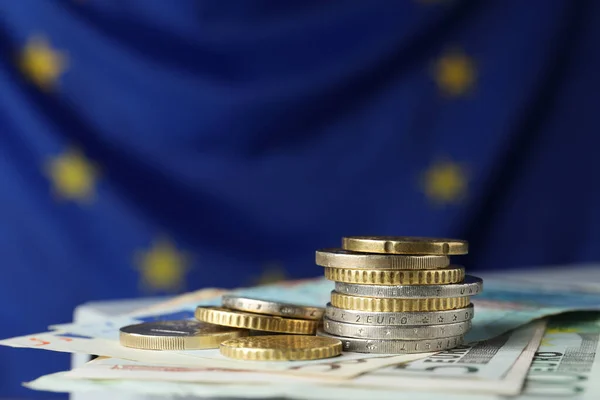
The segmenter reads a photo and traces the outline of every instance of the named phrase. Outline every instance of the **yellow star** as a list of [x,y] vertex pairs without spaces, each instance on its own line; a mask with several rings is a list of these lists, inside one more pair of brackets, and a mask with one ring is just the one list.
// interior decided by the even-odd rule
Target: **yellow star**
[[423,179],[424,191],[427,197],[433,202],[438,204],[451,203],[456,203],[460,201],[466,196],[468,183],[467,174],[466,170],[460,165],[450,161],[445,160],[434,163],[424,174]]
[[188,272],[190,260],[187,255],[179,251],[171,241],[165,238],[161,238],[155,242],[149,251],[138,253],[136,256],[136,263],[142,277],[142,285],[144,289],[155,292],[178,292],[185,288],[185,274]]
[[454,49],[447,52],[436,62],[434,70],[434,77],[437,84],[440,89],[445,95],[454,96],[459,96],[465,94],[472,89],[477,78],[477,74],[476,67],[470,57],[466,56],[461,50]]
[[95,195],[95,188],[96,180],[98,175],[96,167],[88,160],[80,150],[71,148],[57,157],[49,161],[46,167],[46,172],[52,183],[55,192],[59,197],[81,203],[91,202]]
[[286,279],[286,275],[285,270],[281,264],[276,262],[271,262],[264,266],[262,274],[255,280],[254,285],[264,285],[278,282],[282,281]]
[[48,41],[43,36],[33,36],[27,43],[19,55],[18,64],[19,68],[25,77],[38,86],[42,90],[47,91],[51,90],[56,84],[61,75],[67,70],[67,54],[52,48]]

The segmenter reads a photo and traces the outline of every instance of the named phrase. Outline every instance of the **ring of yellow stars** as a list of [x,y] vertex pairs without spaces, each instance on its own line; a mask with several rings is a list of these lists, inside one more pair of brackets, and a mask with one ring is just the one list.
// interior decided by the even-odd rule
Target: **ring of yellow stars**
[[477,78],[477,72],[476,67],[472,59],[459,50],[454,49],[445,53],[435,64],[434,73],[434,77],[437,84],[440,89],[445,95],[454,96],[460,96],[465,94],[471,90],[474,86]]
[[95,197],[95,189],[98,173],[96,168],[84,155],[80,150],[71,148],[58,156],[50,160],[46,167],[46,172],[50,179],[54,190],[58,197],[82,203],[90,202]]
[[137,254],[136,259],[137,268],[140,272],[143,289],[154,292],[177,292],[185,289],[185,276],[189,269],[190,260],[188,256],[177,249],[173,243],[165,238],[161,238],[155,242],[148,251]]
[[18,59],[18,67],[23,75],[41,89],[45,91],[49,91],[57,84],[58,80],[67,69],[67,58],[66,53],[61,52],[53,48],[46,38],[42,36],[35,36],[30,38],[20,53]]
[[424,191],[426,195],[432,202],[437,204],[456,203],[460,202],[466,195],[468,187],[468,180],[467,173],[464,167],[457,163],[446,160],[433,163],[423,175],[423,181]]

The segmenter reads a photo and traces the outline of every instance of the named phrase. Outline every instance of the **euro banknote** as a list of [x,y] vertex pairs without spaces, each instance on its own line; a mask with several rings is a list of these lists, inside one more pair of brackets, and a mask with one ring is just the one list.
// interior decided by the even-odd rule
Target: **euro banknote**
[[[390,367],[369,373],[345,383],[325,383],[291,377],[274,380],[271,375],[247,371],[227,372],[211,370],[195,371],[162,370],[158,367],[146,366],[140,363],[108,359],[93,361],[78,370],[45,376],[25,385],[33,389],[70,392],[93,391],[112,391],[182,397],[205,396],[249,398],[273,398],[281,397],[310,400],[326,398],[347,400],[369,398],[401,400],[405,399],[418,400],[438,398],[432,390],[443,391],[444,400],[505,400],[509,399],[531,400],[535,399],[584,400],[600,398],[600,388],[596,383],[600,377],[600,313],[570,313],[551,318],[535,356],[525,363],[526,375],[523,392],[518,395],[507,396],[471,390],[474,382],[483,381],[492,382],[493,374],[486,373],[487,379],[477,373],[471,376],[467,373],[468,367],[463,368],[464,374],[458,374],[460,367],[447,374],[462,384],[450,389],[445,379],[429,379],[426,385],[400,389],[396,383],[411,380],[410,376],[402,375],[414,365],[422,373],[423,360],[408,363],[390,374]],[[489,354],[502,358],[497,349],[490,348],[470,360],[471,364]],[[368,378],[378,375],[382,378],[375,383]],[[462,362],[451,362],[454,367]],[[513,365],[513,370],[524,365]],[[198,383],[203,375],[204,382]]]

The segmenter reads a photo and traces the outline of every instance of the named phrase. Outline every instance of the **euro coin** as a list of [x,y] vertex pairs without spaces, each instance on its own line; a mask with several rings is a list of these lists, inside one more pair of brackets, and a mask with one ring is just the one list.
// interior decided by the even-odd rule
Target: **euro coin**
[[380,236],[352,236],[342,238],[342,245],[343,249],[351,251],[373,253],[401,254],[416,255],[462,255],[468,253],[468,243],[463,240],[440,238],[412,237]]
[[141,349],[154,350],[185,350],[218,348],[221,342],[226,340],[248,335],[249,331],[238,329],[214,325],[197,321],[187,320],[176,320],[174,321],[163,321],[149,322],[127,326],[120,328],[120,342],[123,346]]
[[236,310],[254,313],[291,318],[307,319],[312,320],[320,320],[324,312],[323,308],[284,303],[233,295],[224,295],[222,298],[222,306],[228,308]]
[[342,340],[342,351],[363,353],[382,354],[405,354],[442,351],[454,348],[463,344],[464,336],[462,335],[444,338],[434,339],[408,340],[390,340],[378,339],[352,338],[336,336],[319,330],[316,335]]
[[260,361],[279,361],[312,360],[333,357],[341,354],[342,348],[340,340],[333,338],[329,338],[313,336],[295,335],[277,335],[275,336],[269,336],[249,337],[244,340],[233,339],[222,343],[220,347],[221,354],[227,357],[243,360]]
[[196,308],[195,315],[196,319],[200,321],[212,324],[252,330],[294,334],[314,334],[318,325],[319,321],[286,318],[256,314],[222,308],[218,307],[200,306]]
[[344,309],[375,312],[403,312],[426,311],[439,311],[448,310],[466,307],[470,302],[470,297],[464,297],[437,298],[415,299],[391,298],[379,298],[352,296],[332,291],[331,296],[331,304],[336,307]]
[[442,324],[462,322],[467,321],[472,319],[474,315],[474,308],[472,303],[463,308],[442,311],[414,312],[377,312],[352,310],[335,307],[329,302],[326,307],[325,316],[331,320],[349,323],[373,326],[417,326],[435,324]]
[[324,268],[324,273],[326,278],[333,281],[356,284],[373,285],[437,285],[458,283],[463,281],[465,276],[464,268],[460,267],[452,267],[435,270],[386,270],[338,268]]
[[336,292],[357,296],[388,298],[422,298],[445,297],[454,297],[473,296],[480,293],[483,287],[483,283],[482,279],[474,276],[467,275],[462,283],[439,285],[372,285],[354,284],[339,282],[334,283]]
[[461,335],[465,334],[471,327],[471,321],[438,325],[416,326],[373,326],[347,323],[330,320],[325,317],[323,327],[325,332],[339,336],[360,338],[379,339],[396,339],[409,340],[430,339],[447,337]]
[[401,270],[422,269],[435,269],[448,267],[450,263],[449,257],[444,255],[403,255],[381,254],[373,254],[354,252],[341,249],[322,249],[316,251],[316,264],[324,267],[335,268],[370,269],[397,269]]

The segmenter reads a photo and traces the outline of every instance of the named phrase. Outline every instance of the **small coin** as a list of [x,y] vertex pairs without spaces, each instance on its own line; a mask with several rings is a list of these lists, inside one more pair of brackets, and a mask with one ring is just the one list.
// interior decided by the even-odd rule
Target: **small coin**
[[149,322],[127,326],[120,328],[120,342],[123,346],[141,349],[156,350],[184,350],[218,348],[221,342],[226,340],[249,335],[248,331],[234,328],[219,326],[191,320],[177,320],[173,321],[163,321]]
[[470,302],[470,297],[464,297],[436,298],[414,299],[392,298],[380,298],[353,296],[332,291],[331,296],[331,304],[336,307],[344,309],[352,310],[376,312],[402,312],[425,311],[439,311],[448,310],[466,307]]
[[394,326],[374,326],[354,324],[335,321],[324,318],[323,331],[335,335],[346,337],[377,339],[393,339],[412,340],[441,338],[466,334],[471,327],[471,321],[456,323],[438,325],[418,326],[408,326],[404,327]]
[[448,256],[442,255],[400,255],[359,253],[341,249],[321,249],[316,252],[316,264],[324,267],[335,268],[368,269],[398,269],[402,270],[421,269],[431,269],[444,268],[450,266],[450,260]]
[[233,295],[225,295],[221,298],[223,307],[241,311],[276,316],[314,320],[320,320],[324,312],[324,308],[291,304],[265,300],[244,297]]
[[318,325],[319,321],[286,318],[256,314],[216,307],[200,306],[196,308],[195,315],[196,319],[200,321],[218,325],[261,331],[275,332],[293,334],[314,334]]
[[316,334],[319,336],[334,338],[341,340],[343,351],[364,353],[381,354],[404,354],[430,352],[446,350],[456,347],[462,344],[464,339],[463,335],[436,339],[412,340],[395,340],[352,338],[338,336],[327,333],[319,329]]
[[336,292],[357,296],[387,298],[423,298],[446,297],[453,297],[474,296],[481,292],[483,285],[483,279],[469,275],[466,275],[463,283],[440,285],[397,285],[393,286],[387,285],[372,285],[354,284],[339,282],[334,283]]
[[326,278],[333,281],[356,284],[373,285],[437,285],[458,283],[463,281],[465,274],[464,268],[460,267],[453,267],[435,270],[376,270],[340,268],[324,268],[324,273]]
[[333,338],[299,335],[278,335],[274,336],[247,337],[242,340],[235,339],[227,341],[221,344],[220,349],[221,354],[228,357],[236,359],[258,361],[312,360],[333,357],[341,354],[342,348],[340,340]]
[[349,310],[335,307],[329,303],[327,303],[325,315],[328,319],[336,321],[373,326],[411,326],[454,323],[467,321],[472,319],[474,315],[474,308],[471,303],[466,307],[452,310],[428,312],[376,312]]
[[397,254],[426,255],[462,255],[468,253],[468,242],[461,240],[442,238],[410,237],[382,236],[353,236],[343,238],[342,243],[342,249],[359,252]]

